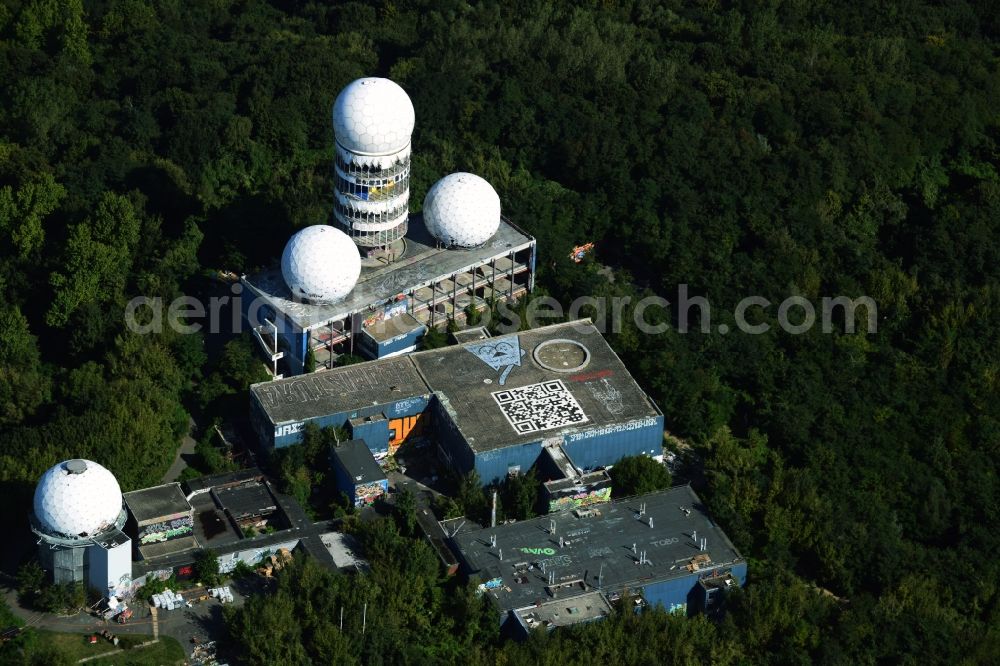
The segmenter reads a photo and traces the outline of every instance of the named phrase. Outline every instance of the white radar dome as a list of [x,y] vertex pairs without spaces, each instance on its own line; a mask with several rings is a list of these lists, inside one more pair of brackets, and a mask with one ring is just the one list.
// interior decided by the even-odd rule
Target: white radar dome
[[395,153],[409,145],[415,121],[414,108],[406,92],[395,82],[384,78],[363,78],[354,81],[345,87],[336,98],[333,108],[333,124],[337,142],[347,150],[364,155],[374,155]]
[[493,188],[485,179],[470,173],[458,172],[446,176],[433,185],[425,197],[423,207],[424,222],[430,233],[448,246],[473,247],[483,244],[496,233],[500,223],[501,208],[499,196]]
[[336,228],[325,225],[314,225],[301,230],[292,236],[286,245],[281,258],[281,270],[284,280],[294,296],[314,302],[338,302],[351,292],[358,280],[361,269],[361,259],[357,247],[350,237]]
[[122,509],[122,495],[120,487],[113,474],[103,466],[89,460],[75,459],[59,463],[45,472],[36,486],[34,497],[34,513],[39,525],[46,532],[65,536],[95,535],[115,524]]

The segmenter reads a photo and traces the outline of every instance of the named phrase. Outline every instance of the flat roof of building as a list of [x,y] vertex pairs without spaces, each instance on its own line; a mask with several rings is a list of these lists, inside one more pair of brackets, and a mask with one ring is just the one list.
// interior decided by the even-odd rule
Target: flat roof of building
[[[723,532],[712,520],[698,497],[688,485],[577,510],[556,513],[525,521],[458,534],[452,541],[469,568],[484,583],[491,581],[486,592],[500,609],[518,609],[595,590],[613,592],[688,575],[696,571],[729,566],[743,559]],[[701,552],[696,539],[706,539],[707,549]],[[643,551],[649,563],[639,564]],[[496,534],[496,548],[491,545],[491,536]]]
[[218,487],[223,487],[253,479],[259,480],[263,478],[263,472],[256,467],[252,467],[234,471],[208,475],[185,481],[184,484],[189,493],[200,493]]
[[331,456],[336,459],[355,483],[368,483],[387,479],[386,474],[378,464],[370,450],[363,440],[354,439],[331,448]]
[[132,515],[140,525],[150,522],[159,522],[162,518],[192,511],[179,483],[168,483],[161,485],[125,493],[123,497]]
[[99,546],[106,549],[111,549],[129,542],[130,538],[120,530],[115,529],[104,533],[95,539],[95,543]]
[[612,611],[610,604],[601,592],[593,591],[565,599],[556,599],[540,605],[527,607],[516,611],[529,630],[540,627],[549,628],[572,625],[602,618],[610,615]]
[[461,344],[489,339],[491,335],[486,327],[479,326],[452,332],[451,335],[457,344]]
[[661,414],[590,320],[578,320],[502,336],[252,385],[251,390],[274,425],[297,422],[333,413],[350,413],[364,407],[393,403],[402,399],[435,393],[446,402],[458,427],[474,451],[485,451],[570,433],[657,417]]
[[258,481],[248,481],[238,485],[221,488],[217,488],[212,491],[216,496],[223,509],[229,512],[232,517],[237,520],[248,516],[256,516],[268,514],[277,510],[277,504],[266,484]]
[[352,412],[362,407],[392,403],[405,398],[429,394],[430,390],[407,356],[400,356],[252,385],[251,391],[273,424],[300,422],[317,416]]
[[474,248],[438,248],[434,239],[427,231],[419,214],[410,215],[403,256],[392,263],[381,266],[363,268],[358,283],[344,300],[333,304],[312,304],[293,301],[278,267],[250,276],[243,276],[243,282],[276,310],[283,313],[302,329],[311,329],[341,320],[351,314],[365,311],[369,305],[383,303],[406,291],[424,286],[516,251],[529,247],[536,241],[503,218],[495,235],[485,245]]
[[361,554],[362,550],[360,542],[352,535],[340,532],[332,531],[317,536],[337,567],[341,569],[349,569],[361,571],[367,569],[369,565]]
[[151,560],[171,556],[190,551],[199,547],[198,541],[192,536],[186,536],[165,541],[141,545],[138,548],[140,555],[143,560]]
[[480,452],[596,428],[657,417],[660,413],[594,325],[588,320],[577,320],[470,343],[414,353],[409,356],[429,385],[447,405],[456,424],[471,447]]
[[209,492],[193,496],[191,502],[194,513],[194,534],[199,544],[204,547],[217,548],[239,541],[239,535]]
[[418,321],[415,317],[407,313],[402,313],[388,319],[379,321],[372,325],[365,328],[363,333],[379,343],[384,343],[417,330],[426,329],[426,326]]

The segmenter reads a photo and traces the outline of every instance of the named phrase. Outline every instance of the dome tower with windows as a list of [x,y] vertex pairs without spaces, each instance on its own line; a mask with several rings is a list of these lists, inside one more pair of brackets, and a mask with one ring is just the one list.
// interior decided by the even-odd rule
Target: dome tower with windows
[[403,237],[407,231],[410,163],[410,141],[415,119],[413,105],[404,90],[390,79],[368,77],[356,80],[342,90],[334,103],[332,115],[336,143],[334,216],[357,245],[364,247],[384,247]]

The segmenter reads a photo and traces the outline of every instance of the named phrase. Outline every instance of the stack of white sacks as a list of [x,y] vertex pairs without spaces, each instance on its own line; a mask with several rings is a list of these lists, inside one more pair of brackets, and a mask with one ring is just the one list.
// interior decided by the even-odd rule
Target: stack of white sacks
[[169,610],[173,610],[185,606],[186,602],[180,594],[168,589],[161,593],[153,595],[151,600],[155,608]]

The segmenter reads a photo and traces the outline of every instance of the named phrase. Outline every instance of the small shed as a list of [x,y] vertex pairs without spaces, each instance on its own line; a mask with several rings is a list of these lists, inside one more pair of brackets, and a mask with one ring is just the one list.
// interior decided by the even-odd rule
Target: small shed
[[356,507],[367,506],[388,492],[388,481],[385,473],[379,465],[364,440],[353,439],[347,442],[331,448],[330,459],[336,484],[338,490],[347,494]]

